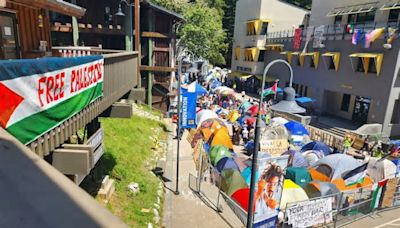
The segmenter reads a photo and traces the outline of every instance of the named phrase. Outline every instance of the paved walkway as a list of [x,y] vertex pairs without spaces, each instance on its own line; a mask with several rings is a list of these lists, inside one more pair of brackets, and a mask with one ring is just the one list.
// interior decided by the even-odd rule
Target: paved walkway
[[[218,189],[209,183],[203,182],[201,189],[205,193],[200,196],[193,192],[189,187],[189,174],[197,174],[192,157],[193,150],[190,145],[186,140],[187,132],[183,135],[180,145],[179,195],[174,194],[176,182],[176,152],[177,140],[172,139],[175,135],[175,126],[169,124],[172,130],[169,136],[169,143],[164,178],[171,180],[166,182],[166,192],[164,206],[164,212],[163,225],[168,228],[191,227],[189,228],[202,227],[218,228],[231,227],[243,227],[243,225],[222,199],[221,202],[223,213],[217,213],[215,205],[217,201]],[[194,189],[195,182],[191,180],[191,184]]]
[[356,221],[348,225],[347,225],[343,227],[350,228],[357,227],[368,228],[366,227],[382,228],[399,227],[400,225],[400,220],[399,216],[400,212],[400,208],[396,209],[390,210],[384,212],[380,212],[376,214],[369,216],[358,221]]

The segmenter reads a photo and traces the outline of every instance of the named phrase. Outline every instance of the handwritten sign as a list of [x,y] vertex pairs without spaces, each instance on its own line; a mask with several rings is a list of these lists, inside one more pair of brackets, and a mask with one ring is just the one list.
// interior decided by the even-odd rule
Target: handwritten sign
[[316,200],[312,200],[299,203],[293,206],[287,208],[286,211],[288,219],[288,224],[294,227],[309,227],[320,224],[327,224],[333,222],[332,211],[332,201],[333,201],[332,197],[328,197],[330,198],[325,198]]
[[272,157],[279,156],[283,153],[288,150],[289,144],[287,140],[285,139],[277,139],[273,140],[261,140],[260,145],[260,151],[266,153],[268,153],[272,155]]

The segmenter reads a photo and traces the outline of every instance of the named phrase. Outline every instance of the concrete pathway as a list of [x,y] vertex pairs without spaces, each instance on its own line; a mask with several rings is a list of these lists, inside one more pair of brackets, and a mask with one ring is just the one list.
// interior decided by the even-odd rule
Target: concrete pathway
[[166,188],[164,207],[164,211],[163,226],[168,228],[191,227],[189,228],[202,227],[218,228],[231,227],[243,227],[243,225],[227,205],[223,199],[220,200],[223,212],[218,214],[215,206],[217,201],[218,189],[209,183],[203,182],[201,189],[204,194],[198,195],[189,188],[189,181],[193,189],[195,186],[195,180],[189,180],[189,174],[198,175],[192,157],[193,150],[186,139],[187,131],[184,134],[180,143],[179,195],[174,194],[176,183],[176,154],[177,140],[173,140],[175,133],[175,126],[170,124],[171,129],[173,129],[169,135],[169,144],[167,154],[167,158],[164,177],[170,181],[165,182]]
[[354,222],[343,227],[346,227],[351,228],[356,227],[360,227],[365,228],[369,227],[380,228],[399,227],[400,225],[400,220],[399,216],[400,212],[400,208],[396,209],[395,209],[377,213],[369,216],[360,220]]

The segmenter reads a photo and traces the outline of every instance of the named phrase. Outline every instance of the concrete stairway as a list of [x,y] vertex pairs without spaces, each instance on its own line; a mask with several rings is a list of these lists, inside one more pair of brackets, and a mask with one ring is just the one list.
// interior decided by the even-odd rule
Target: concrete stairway
[[115,188],[114,184],[115,180],[111,179],[107,174],[102,181],[101,187],[98,192],[99,197],[106,203],[110,200],[111,197],[115,190]]
[[315,121],[313,121],[309,124],[312,126],[320,129],[330,133],[338,136],[343,137],[345,136],[346,132],[344,129],[331,126]]

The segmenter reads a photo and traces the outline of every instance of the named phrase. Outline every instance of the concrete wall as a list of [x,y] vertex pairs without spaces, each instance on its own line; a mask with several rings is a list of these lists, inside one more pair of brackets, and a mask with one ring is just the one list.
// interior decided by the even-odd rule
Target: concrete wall
[[[276,31],[292,29],[294,25],[296,27],[302,23],[305,15],[308,11],[298,7],[282,2],[279,0],[239,0],[236,4],[236,8],[234,32],[234,39],[232,55],[232,70],[237,72],[237,66],[251,68],[251,74],[262,74],[264,66],[264,63],[254,62],[243,62],[244,54],[244,47],[264,47],[266,43],[266,35],[255,35],[247,36],[247,21],[255,19],[269,19],[273,22],[269,23],[268,31]],[[241,50],[239,60],[235,60],[235,48],[240,46]]]
[[[334,25],[334,17],[327,17],[326,15],[331,11],[336,8],[344,7],[353,5],[370,3],[375,1],[367,0],[350,0],[352,1],[346,0],[313,0],[311,13],[310,24],[311,26],[326,25]],[[386,23],[389,15],[389,11],[382,11],[378,9],[384,4],[392,1],[388,0],[380,0],[377,6],[375,17],[375,23]],[[342,19],[342,24],[347,24],[348,15],[344,15]]]
[[[327,107],[324,103],[325,91],[329,91],[371,98],[371,104],[368,119],[368,123],[381,123],[386,125],[385,131],[391,130],[388,127],[393,110],[392,103],[394,104],[394,97],[398,96],[399,90],[392,90],[392,85],[394,82],[395,70],[399,64],[398,55],[400,43],[399,39],[394,42],[392,50],[387,50],[382,48],[383,40],[379,40],[373,43],[369,49],[365,49],[360,46],[356,46],[352,45],[350,40],[328,40],[325,42],[326,48],[323,50],[314,50],[322,52],[337,51],[341,52],[340,67],[338,73],[334,70],[328,70],[323,61],[322,57],[320,57],[319,65],[317,69],[312,68],[308,65],[310,60],[306,60],[303,68],[296,64],[296,57],[294,57],[292,64],[294,72],[294,83],[306,85],[311,89],[312,98],[316,99],[315,105],[316,111],[321,113],[328,112],[334,112],[335,109],[340,109],[341,99],[328,97],[333,103],[338,102],[334,107]],[[348,56],[352,53],[359,53],[357,52],[383,53],[384,57],[380,76],[373,74],[365,74],[361,72],[354,72],[350,60]],[[281,80],[280,86],[284,86],[284,82],[289,81],[289,72],[285,65],[277,65],[271,68],[268,74],[276,77]],[[267,52],[266,64],[275,59],[281,59],[285,57],[276,52]],[[284,43],[287,50],[292,50],[292,43]],[[350,114],[340,113],[336,114],[345,118],[350,116]],[[354,105],[350,104],[351,109]],[[310,49],[309,52],[314,51]]]
[[324,96],[323,105],[324,105],[323,109],[325,113],[331,115],[340,117],[346,119],[351,120],[353,114],[355,102],[355,96],[351,95],[349,106],[349,108],[347,112],[341,110],[341,106],[342,102],[343,94],[326,90]]

